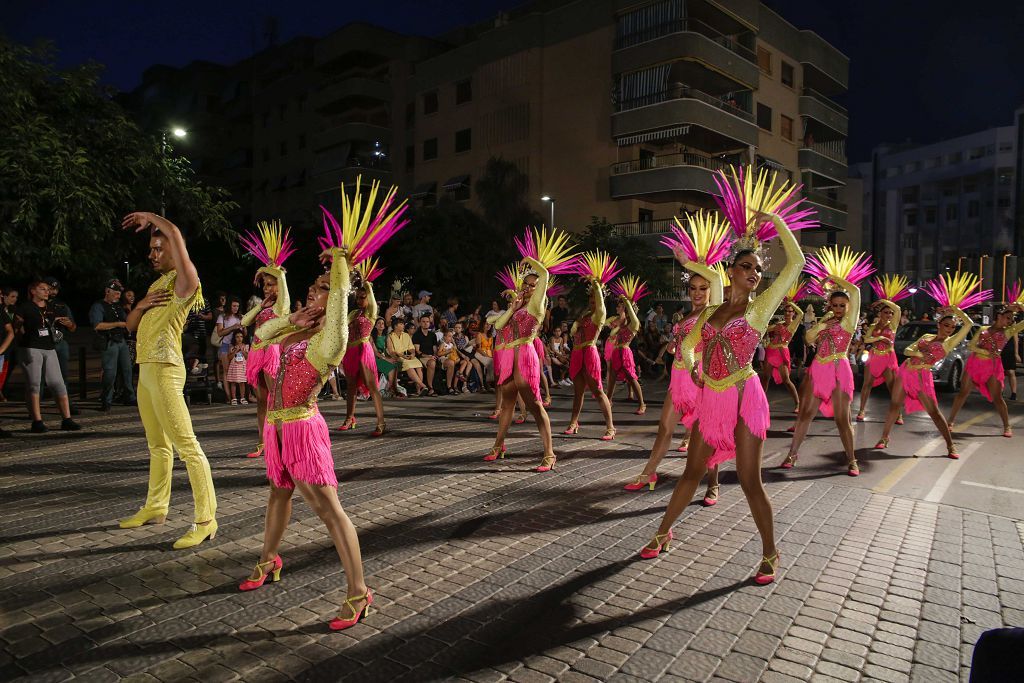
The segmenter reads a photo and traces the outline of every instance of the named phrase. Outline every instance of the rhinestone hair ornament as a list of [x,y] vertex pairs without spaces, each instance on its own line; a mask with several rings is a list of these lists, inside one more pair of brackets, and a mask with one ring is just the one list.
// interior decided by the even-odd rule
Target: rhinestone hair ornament
[[284,230],[280,220],[257,222],[257,232],[249,231],[239,237],[240,242],[247,252],[254,256],[264,265],[257,270],[257,281],[261,274],[267,274],[279,279],[284,271],[283,264],[296,250],[290,235],[290,228]]
[[834,292],[844,290],[831,278],[841,278],[856,287],[875,272],[870,256],[863,252],[854,253],[849,247],[822,247],[813,255],[808,255],[804,271],[813,277],[818,279],[823,289],[830,295]]
[[404,215],[409,207],[405,199],[395,206],[397,186],[391,186],[374,214],[373,209],[380,187],[380,181],[372,181],[368,196],[364,198],[361,192],[361,176],[357,176],[354,194],[351,201],[346,193],[344,183],[341,184],[341,223],[322,205],[324,236],[317,239],[322,249],[341,248],[347,250],[352,265],[357,265],[370,258],[396,233],[410,222]]
[[[564,274],[570,274],[576,272],[578,256],[573,255],[573,246],[567,233],[557,229],[548,230],[544,225],[539,228],[527,227],[522,238],[516,237],[514,241],[518,251],[523,258],[531,258],[539,262],[551,275]],[[527,275],[536,273],[527,272]]]
[[879,277],[873,278],[870,284],[871,288],[879,299],[884,299],[894,303],[912,296],[909,290],[909,279],[903,275],[884,274]]
[[755,173],[751,166],[740,166],[738,171],[733,167],[728,174],[721,170],[713,176],[720,195],[715,197],[716,203],[737,237],[731,254],[732,258],[741,251],[749,249],[760,255],[764,243],[778,235],[773,222],[761,214],[775,214],[793,231],[816,227],[818,223],[812,210],[804,205],[805,200],[799,193],[803,186],[791,184],[787,181],[777,182],[778,173],[763,168]]
[[992,296],[992,290],[974,291],[980,287],[980,281],[977,275],[970,273],[958,272],[952,275],[946,274],[925,283],[921,288],[942,307],[954,306],[963,310],[988,301]]

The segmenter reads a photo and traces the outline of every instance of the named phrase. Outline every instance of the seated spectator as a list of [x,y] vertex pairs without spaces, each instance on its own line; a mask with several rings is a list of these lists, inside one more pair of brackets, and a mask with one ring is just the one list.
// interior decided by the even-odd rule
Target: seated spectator
[[482,386],[482,367],[475,357],[475,332],[472,328],[477,323],[470,321],[470,334],[465,334],[462,321],[455,323],[453,337],[458,352],[461,358],[469,363],[469,368],[465,372],[468,380],[470,372],[475,371],[478,378],[478,383]]
[[454,334],[451,330],[446,330],[438,347],[438,355],[443,359],[442,364],[445,370],[448,394],[459,394],[465,390],[466,377],[465,373],[470,364],[460,356],[455,345]]
[[375,325],[371,332],[371,337],[373,341],[377,372],[388,380],[386,389],[381,391],[382,395],[386,398],[393,395],[404,399],[407,394],[404,388],[397,383],[397,376],[398,364],[388,351],[387,344],[386,324],[384,318],[379,318],[375,321]]
[[430,314],[426,313],[419,318],[419,328],[412,334],[412,341],[416,349],[416,354],[425,369],[425,382],[428,388],[427,396],[437,396],[433,385],[437,362],[435,352],[437,344],[437,339],[431,328],[432,318]]
[[493,372],[493,345],[494,341],[492,327],[491,323],[484,320],[482,329],[477,333],[475,342],[475,358],[481,369],[481,379],[484,391],[490,391],[491,387],[488,384],[487,372]]
[[415,321],[419,321],[425,316],[430,317],[432,322],[434,314],[434,310],[430,303],[432,292],[425,290],[421,290],[418,294],[419,302],[412,307],[412,314]]
[[409,379],[414,384],[418,397],[428,392],[428,388],[423,381],[423,367],[421,361],[417,358],[415,347],[410,336],[405,331],[405,322],[400,318],[395,319],[393,332],[388,335],[387,346],[389,354],[399,359],[402,371],[406,373]]
[[568,378],[569,370],[569,348],[560,325],[554,327],[547,344],[547,356],[551,363],[553,381],[562,386],[572,386],[572,381]]
[[454,330],[455,323],[459,321],[458,313],[459,301],[458,297],[452,297],[447,300],[447,309],[441,314],[443,319],[447,322],[448,328]]

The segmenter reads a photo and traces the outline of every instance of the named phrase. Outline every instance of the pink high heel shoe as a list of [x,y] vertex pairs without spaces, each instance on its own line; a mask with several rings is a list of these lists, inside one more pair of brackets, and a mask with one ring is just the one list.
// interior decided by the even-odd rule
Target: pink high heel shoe
[[673,533],[671,528],[667,534],[655,534],[653,541],[658,546],[655,548],[649,548],[645,546],[640,552],[641,559],[652,559],[658,557],[663,550],[667,552],[669,548],[669,544],[673,539]]
[[646,487],[653,491],[658,480],[658,477],[657,473],[653,473],[645,477],[641,472],[634,481],[625,485],[623,490],[632,491],[639,491]]
[[504,459],[506,452],[506,448],[504,444],[500,448],[497,446],[493,447],[489,453],[483,458],[484,461],[489,462],[494,461],[500,458]]

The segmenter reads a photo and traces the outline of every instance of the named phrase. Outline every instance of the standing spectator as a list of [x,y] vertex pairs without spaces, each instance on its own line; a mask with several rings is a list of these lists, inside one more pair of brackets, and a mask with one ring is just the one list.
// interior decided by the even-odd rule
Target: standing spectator
[[658,334],[664,332],[668,324],[668,320],[662,304],[657,304],[647,317],[647,322],[649,323],[653,321]]
[[[59,298],[60,284],[56,278],[48,277],[43,279],[49,287],[49,297],[47,307],[55,322],[53,333],[54,345],[58,360],[60,371],[65,387],[69,386],[68,377],[68,365],[70,357],[70,346],[66,335],[74,332],[77,328],[77,324],[69,307]],[[78,409],[72,405],[70,409],[73,416],[79,413]],[[43,388],[40,383],[40,394]]]
[[448,324],[448,328],[454,330],[454,325],[459,320],[457,312],[459,305],[459,299],[456,297],[450,297],[447,301],[447,309],[442,313],[442,317]]
[[94,331],[100,337],[102,352],[101,400],[100,411],[109,411],[114,398],[116,379],[120,372],[124,401],[129,405],[136,405],[136,400],[133,381],[133,368],[131,355],[127,340],[127,315],[120,301],[122,294],[122,284],[116,279],[111,279],[105,285],[103,299],[94,303],[89,311],[89,319]]
[[[134,291],[127,288],[122,294],[121,299],[121,305],[126,317],[131,312],[135,305],[136,299]],[[136,366],[136,340],[135,333],[125,329],[126,340],[129,350],[132,366]],[[134,397],[134,388],[132,395]]]
[[402,296],[402,302],[399,311],[399,315],[405,320],[407,327],[410,327],[413,319],[413,309],[414,301],[410,292],[405,292]]
[[412,341],[416,348],[418,357],[425,368],[426,384],[429,388],[428,396],[436,396],[433,383],[437,366],[437,358],[436,354],[437,338],[431,328],[432,318],[431,311],[419,316],[419,327],[412,336]]
[[412,307],[412,313],[414,321],[419,321],[425,316],[429,316],[433,320],[434,310],[430,303],[432,292],[425,290],[421,290],[418,294],[419,302]]
[[232,334],[228,354],[228,363],[225,375],[228,395],[231,405],[247,405],[246,390],[246,364],[249,351],[245,333],[242,329],[236,329]]
[[[4,325],[9,323],[12,329],[12,333],[16,332],[14,325],[16,304],[18,297],[18,291],[13,287],[5,286],[0,291],[0,330],[5,329]],[[4,365],[0,373],[0,402],[6,402],[4,391],[11,374],[10,370],[16,358],[16,333],[0,355],[0,361]]]
[[82,428],[72,420],[66,386],[63,381],[55,348],[54,333],[57,322],[49,305],[49,286],[41,280],[35,280],[30,285],[28,299],[17,308],[16,319],[18,326],[23,332],[19,348],[19,363],[26,377],[27,404],[32,420],[31,431],[38,433],[49,431],[42,420],[40,405],[40,385],[44,377],[54,397],[63,419],[60,428],[66,431],[76,431]]
[[[569,314],[569,310],[566,297],[560,294],[557,298],[556,305],[551,308],[550,313],[550,329],[561,327],[562,323],[566,321]],[[492,311],[494,304],[492,301]]]
[[239,315],[240,302],[236,298],[232,297],[227,304],[225,310],[216,320],[215,334],[219,339],[218,359],[221,371],[220,376],[225,378],[228,365],[232,333],[241,328],[241,319]]
[[568,378],[569,368],[569,349],[560,324],[553,327],[547,346],[547,357],[550,362],[552,370],[552,381],[561,386],[572,386],[572,381]]

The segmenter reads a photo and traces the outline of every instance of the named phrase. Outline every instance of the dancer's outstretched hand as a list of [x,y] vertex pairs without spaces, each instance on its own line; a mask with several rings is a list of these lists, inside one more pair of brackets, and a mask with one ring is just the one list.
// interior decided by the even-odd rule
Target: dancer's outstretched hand
[[156,214],[149,212],[144,212],[138,211],[127,214],[122,221],[122,229],[130,229],[134,228],[136,233],[150,227],[154,227],[159,223],[167,222]]

